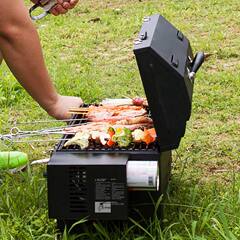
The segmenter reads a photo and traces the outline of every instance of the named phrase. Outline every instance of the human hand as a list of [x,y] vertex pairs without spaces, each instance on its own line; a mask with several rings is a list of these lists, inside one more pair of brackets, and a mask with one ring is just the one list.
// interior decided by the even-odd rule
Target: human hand
[[59,16],[58,15],[67,13],[69,9],[71,9],[75,7],[79,0],[57,0],[57,4],[49,11],[55,16]]
[[58,95],[57,100],[53,105],[49,106],[48,110],[47,111],[49,115],[57,119],[61,120],[70,118],[72,116],[68,112],[70,108],[75,108],[80,107],[83,103],[82,99],[78,97],[64,96]]

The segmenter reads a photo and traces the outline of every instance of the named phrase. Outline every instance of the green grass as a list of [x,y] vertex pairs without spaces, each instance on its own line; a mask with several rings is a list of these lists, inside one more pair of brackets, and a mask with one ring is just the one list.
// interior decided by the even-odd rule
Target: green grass
[[[173,170],[167,197],[166,212],[164,219],[165,227],[161,229],[158,220],[153,221],[148,228],[143,228],[136,222],[122,231],[116,228],[114,232],[110,232],[100,224],[95,225],[95,231],[86,230],[85,236],[80,236],[78,239],[183,239],[199,240],[208,239],[222,239],[229,240],[240,239],[240,123],[240,27],[240,5],[239,0],[172,1],[134,0],[122,1],[118,0],[102,1],[82,0],[77,8],[64,17],[49,17],[37,23],[48,68],[54,82],[60,93],[81,96],[85,102],[92,103],[107,97],[117,97],[143,95],[143,89],[132,50],[134,40],[141,26],[143,17],[156,13],[161,13],[188,36],[195,51],[202,50],[213,54],[198,74],[195,83],[192,114],[185,136],[178,150],[174,152]],[[28,239],[54,239],[57,235],[56,222],[48,219],[47,212],[46,180],[42,176],[45,167],[35,167],[22,174],[12,174],[1,171],[0,202],[0,239]],[[22,122],[48,118],[47,114],[28,96],[4,65],[0,72],[0,104],[1,108],[0,129],[1,133],[6,133],[13,125],[13,121]],[[0,143],[0,150],[21,150],[28,153],[31,160],[46,157],[53,145],[49,144],[34,144],[34,150],[30,145],[20,144],[7,147]],[[63,239],[76,239],[65,232]]]

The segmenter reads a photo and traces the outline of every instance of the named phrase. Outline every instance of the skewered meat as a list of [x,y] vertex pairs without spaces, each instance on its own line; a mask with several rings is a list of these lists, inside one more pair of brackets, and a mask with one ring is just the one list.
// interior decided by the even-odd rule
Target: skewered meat
[[148,117],[144,116],[139,116],[141,117],[129,118],[122,120],[116,122],[116,124],[130,125],[133,124],[148,123],[150,124],[153,123],[152,119]]
[[72,127],[68,127],[63,130],[67,133],[69,133],[68,132],[72,134],[74,133],[86,131],[93,132],[107,132],[110,126],[115,129],[120,128],[127,128],[131,130],[148,128],[152,128],[154,124],[150,123],[143,123],[127,125],[121,124],[117,124],[111,125],[107,123],[100,122],[98,123],[89,123],[84,125]]
[[140,123],[140,124],[124,125],[116,124],[111,126],[115,129],[118,128],[122,128],[124,127],[129,129],[132,130],[138,129],[151,128],[153,127],[153,124],[145,123]]
[[130,98],[116,99],[112,99],[106,98],[108,99],[104,99],[100,104],[104,106],[118,106],[129,105],[133,105],[133,100]]
[[89,123],[83,124],[79,126],[67,127],[63,130],[66,132],[75,133],[83,131],[91,131],[106,132],[107,130],[110,126],[108,123],[103,122],[99,122],[97,123]]
[[143,106],[148,106],[148,103],[146,99],[147,98],[143,98],[137,97],[132,99],[130,98],[114,99],[104,99],[100,104],[104,106],[124,106],[128,105]]
[[87,117],[90,121],[95,122],[100,122],[104,121],[111,122],[115,122],[117,121],[126,119],[126,117],[133,118],[138,116],[142,116],[146,114],[147,112],[144,108],[137,106],[121,106],[117,107],[111,106],[100,106],[98,107],[94,106],[90,106],[87,115]]
[[120,111],[118,114],[118,116],[124,116],[133,118],[134,117],[141,116],[147,113],[147,112],[146,110],[142,108],[143,109],[135,110],[130,110],[132,109],[128,110]]
[[95,112],[100,112],[107,111],[112,112],[116,111],[129,110],[139,110],[143,108],[142,106],[110,106],[112,105],[108,106],[97,106],[91,105],[93,106],[89,106],[88,111],[88,113]]
[[143,98],[137,97],[132,99],[133,103],[133,105],[138,106],[146,106],[144,107],[148,106],[148,103],[146,98]]

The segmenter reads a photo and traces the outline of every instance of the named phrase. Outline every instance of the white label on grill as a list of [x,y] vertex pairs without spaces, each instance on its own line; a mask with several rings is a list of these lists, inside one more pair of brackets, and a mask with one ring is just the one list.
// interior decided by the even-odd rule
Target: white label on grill
[[95,213],[111,213],[111,202],[95,202]]
[[156,190],[154,191],[159,190],[159,176],[158,161],[128,161],[127,166],[127,184],[129,188],[136,189],[141,189]]

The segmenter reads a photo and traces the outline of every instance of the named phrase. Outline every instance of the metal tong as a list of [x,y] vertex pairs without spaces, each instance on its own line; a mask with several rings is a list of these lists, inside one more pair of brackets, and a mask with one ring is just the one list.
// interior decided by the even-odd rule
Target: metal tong
[[[42,129],[40,130],[27,131],[21,130],[18,127],[14,127],[10,130],[10,134],[0,135],[0,141],[1,139],[6,146],[10,145],[14,143],[34,142],[53,141],[58,141],[59,139],[38,140],[33,139],[29,139],[30,138],[38,136],[47,136],[53,134],[64,134],[65,132],[63,128]],[[21,140],[23,139],[28,139],[26,140]]]
[[[75,134],[75,132],[67,131],[66,130],[68,126],[64,126],[48,128],[37,130],[22,130],[15,125],[15,126],[11,128],[9,134],[1,135],[0,133],[0,141],[1,141],[7,146],[11,145],[14,143],[23,143],[44,142],[50,142],[64,140],[62,139],[57,138],[45,139],[33,139],[34,137],[41,136],[47,136],[59,134],[61,135],[68,134]],[[30,124],[33,125],[45,123],[51,123],[60,122],[63,120],[44,120],[42,121],[20,123],[18,124],[21,125],[26,125]],[[69,122],[78,120],[80,121],[86,119],[69,119],[63,121]],[[71,127],[83,125],[88,123],[81,123],[77,124],[73,124],[69,126],[69,127]]]
[[[37,3],[32,6],[29,10],[29,14],[32,20],[37,21],[35,20],[39,20],[43,18],[49,14],[51,9],[57,4],[57,0],[39,0]],[[40,7],[41,7],[43,12],[42,13],[38,15],[34,15],[35,10],[39,8]]]

